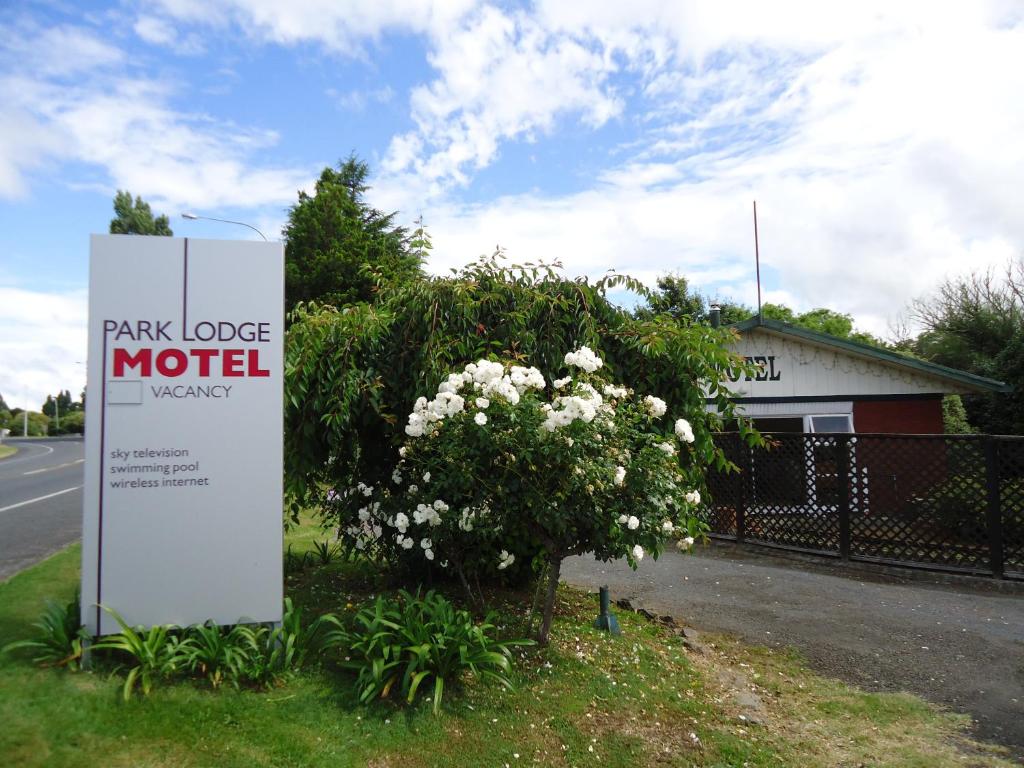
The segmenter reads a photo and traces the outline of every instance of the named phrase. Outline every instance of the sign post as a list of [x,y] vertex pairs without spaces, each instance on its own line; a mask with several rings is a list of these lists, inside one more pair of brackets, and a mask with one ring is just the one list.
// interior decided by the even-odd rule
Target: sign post
[[131,236],[91,237],[88,374],[90,406],[87,412],[81,598],[83,623],[93,637],[118,631],[116,623],[100,606],[114,609],[131,625],[260,622],[281,621],[282,598],[283,245],[270,243]]

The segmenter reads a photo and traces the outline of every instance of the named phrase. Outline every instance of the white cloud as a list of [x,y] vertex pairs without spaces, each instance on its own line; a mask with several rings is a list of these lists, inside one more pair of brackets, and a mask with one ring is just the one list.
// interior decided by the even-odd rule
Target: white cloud
[[153,45],[162,46],[178,54],[189,55],[194,55],[204,52],[204,47],[198,35],[194,34],[180,35],[172,22],[165,18],[149,15],[140,15],[133,25],[133,29],[140,39]]
[[369,105],[383,105],[391,102],[394,97],[394,92],[389,85],[380,88],[365,90],[354,89],[343,93],[333,88],[327,89],[326,95],[336,103],[340,109],[350,112],[364,112]]
[[[100,169],[102,174],[88,183],[130,189],[158,206],[171,208],[281,205],[293,199],[296,191],[312,177],[313,168],[260,167],[251,160],[279,140],[273,131],[241,127],[205,114],[181,111],[172,105],[179,87],[163,80],[127,74],[118,65],[123,59],[81,30],[42,31],[32,39],[25,30],[2,50],[9,71],[0,76],[0,98],[5,106],[0,129],[0,197],[17,197],[28,192],[27,174],[49,161],[74,160]],[[16,55],[23,49],[32,49],[39,60],[61,59],[59,70],[36,69],[31,60],[20,64]],[[70,58],[63,59],[63,47],[73,41]],[[68,83],[62,77],[73,72],[80,76]]]
[[47,293],[0,286],[0,361],[0,393],[9,406],[39,410],[48,394],[55,394],[58,389],[69,389],[76,400],[85,384],[85,366],[75,362],[85,362],[87,347],[87,303],[85,290],[62,293]]
[[428,3],[417,0],[377,0],[371,3],[358,0],[311,0],[287,3],[276,0],[158,0],[156,6],[164,16],[182,22],[212,26],[221,26],[234,23],[253,39],[289,46],[309,42],[317,42],[332,52],[350,56],[361,56],[365,54],[364,44],[390,31],[426,33],[451,27],[475,4],[475,0],[434,0]]

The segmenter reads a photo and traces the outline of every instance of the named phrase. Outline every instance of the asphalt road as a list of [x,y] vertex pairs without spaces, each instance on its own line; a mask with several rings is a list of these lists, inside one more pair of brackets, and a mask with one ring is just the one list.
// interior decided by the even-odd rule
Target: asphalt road
[[83,466],[84,448],[82,439],[8,439],[3,442],[18,447],[18,452],[9,458],[0,459],[0,581],[8,578],[15,573],[81,538]]
[[797,647],[817,672],[872,690],[908,691],[974,717],[977,736],[1011,747],[1016,757],[1024,759],[1024,584],[993,584],[984,580],[948,579],[918,572],[896,577],[849,566],[808,563],[729,545],[714,545],[691,557],[669,551],[656,562],[646,558],[635,573],[625,562],[599,563],[588,557],[573,558],[562,565],[562,580],[588,589],[608,584],[614,599],[629,598],[634,606],[669,615],[698,630],[723,631],[761,645]]

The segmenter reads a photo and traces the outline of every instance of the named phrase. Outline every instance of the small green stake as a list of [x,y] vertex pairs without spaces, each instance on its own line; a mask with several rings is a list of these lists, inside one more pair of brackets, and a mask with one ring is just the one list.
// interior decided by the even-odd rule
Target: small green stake
[[609,612],[610,604],[609,590],[607,586],[602,586],[599,591],[600,601],[600,614],[595,621],[593,626],[598,629],[610,632],[613,635],[620,635],[621,631],[619,625],[615,616]]

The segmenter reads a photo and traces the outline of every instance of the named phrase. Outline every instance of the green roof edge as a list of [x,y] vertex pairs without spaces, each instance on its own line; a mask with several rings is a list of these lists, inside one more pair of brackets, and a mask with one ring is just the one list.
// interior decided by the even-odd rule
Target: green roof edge
[[727,326],[741,332],[760,327],[769,330],[802,338],[806,340],[833,347],[886,362],[909,367],[930,375],[944,377],[981,390],[1004,393],[1012,391],[1013,387],[1003,382],[941,365],[920,360],[895,352],[848,339],[844,339],[777,320],[755,316],[744,321]]

